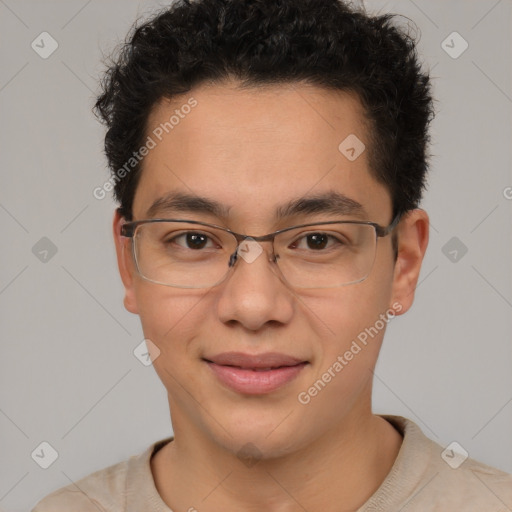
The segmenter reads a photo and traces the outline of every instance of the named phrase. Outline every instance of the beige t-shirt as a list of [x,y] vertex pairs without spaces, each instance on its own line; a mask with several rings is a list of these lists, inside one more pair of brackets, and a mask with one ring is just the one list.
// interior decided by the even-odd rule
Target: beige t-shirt
[[[388,476],[370,499],[357,512],[512,512],[512,476],[468,458],[456,470],[450,466],[457,466],[461,461],[455,451],[448,450],[442,458],[443,447],[427,438],[413,421],[397,416],[384,416],[403,436],[403,442],[397,458]],[[144,453],[94,473],[49,495],[38,503],[32,512],[173,512],[162,500],[155,487],[150,465],[151,456],[173,438],[168,438],[152,444]]]

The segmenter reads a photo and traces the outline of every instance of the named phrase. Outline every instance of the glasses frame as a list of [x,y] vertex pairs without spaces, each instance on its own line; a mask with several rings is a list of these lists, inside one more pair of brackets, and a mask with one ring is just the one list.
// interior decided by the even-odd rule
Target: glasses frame
[[[383,226],[377,223],[371,221],[349,220],[316,222],[297,225],[281,229],[265,235],[257,236],[253,236],[239,233],[218,225],[195,220],[164,218],[146,219],[131,221],[122,224],[120,231],[121,236],[131,239],[131,243],[132,253],[137,271],[140,276],[147,281],[165,286],[180,288],[193,288],[166,284],[151,280],[143,275],[140,271],[135,250],[135,241],[134,239],[137,227],[144,224],[170,222],[191,224],[218,229],[228,233],[235,237],[237,244],[236,250],[230,257],[228,265],[228,269],[234,266],[237,260],[238,252],[240,244],[247,239],[258,242],[272,242],[272,261],[276,263],[279,256],[275,254],[274,247],[274,240],[276,236],[282,233],[296,229],[301,228],[334,224],[347,224],[368,225],[373,227],[375,231],[376,241],[380,238],[386,237],[391,233],[401,220],[402,214],[398,213],[393,219],[389,225]],[[371,268],[369,273],[361,280],[338,286],[340,287],[364,281],[371,274]],[[223,279],[210,287],[216,286],[225,280],[229,273],[229,269]]]

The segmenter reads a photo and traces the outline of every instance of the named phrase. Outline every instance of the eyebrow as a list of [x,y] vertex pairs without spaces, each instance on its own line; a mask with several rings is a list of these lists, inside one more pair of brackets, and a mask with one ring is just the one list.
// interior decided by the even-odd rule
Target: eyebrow
[[[364,218],[366,214],[364,207],[358,202],[340,193],[333,191],[297,198],[277,207],[275,213],[276,219],[280,220],[299,215],[327,214],[344,216],[353,215]],[[147,217],[152,218],[169,212],[184,213],[195,213],[210,214],[223,219],[228,218],[231,207],[208,198],[181,192],[172,192],[154,201],[147,211]]]

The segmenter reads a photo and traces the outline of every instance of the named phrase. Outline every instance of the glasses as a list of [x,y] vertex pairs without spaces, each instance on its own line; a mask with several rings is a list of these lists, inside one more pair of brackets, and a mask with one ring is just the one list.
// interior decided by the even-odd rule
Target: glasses
[[[367,278],[372,269],[376,255],[378,238],[389,235],[401,219],[398,214],[387,228],[372,222],[350,220],[321,222],[289,227],[266,235],[250,237],[216,225],[191,220],[165,219],[141,220],[122,224],[121,235],[132,239],[132,250],[136,268],[140,276],[153,283],[180,288],[209,288],[222,283],[233,270],[239,259],[244,259],[246,263],[252,263],[264,253],[273,271],[293,288],[333,288],[358,283]],[[269,257],[259,242],[272,242],[272,250]]]

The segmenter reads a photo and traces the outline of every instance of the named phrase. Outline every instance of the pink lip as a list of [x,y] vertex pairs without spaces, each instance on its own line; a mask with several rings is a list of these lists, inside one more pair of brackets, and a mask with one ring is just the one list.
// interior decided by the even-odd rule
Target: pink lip
[[271,353],[252,355],[234,352],[230,352],[204,359],[220,381],[230,388],[238,392],[252,395],[269,393],[279,388],[294,379],[309,362],[285,354]]

